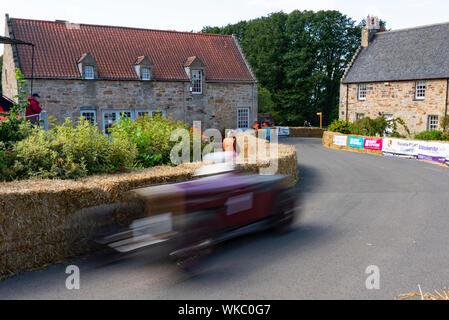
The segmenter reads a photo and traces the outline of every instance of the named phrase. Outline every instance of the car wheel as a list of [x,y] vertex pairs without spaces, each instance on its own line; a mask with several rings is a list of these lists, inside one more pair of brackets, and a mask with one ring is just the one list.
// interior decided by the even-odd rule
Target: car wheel
[[191,273],[197,273],[201,271],[203,267],[205,262],[212,252],[212,246],[206,242],[210,242],[210,240],[205,240],[202,244],[198,244],[199,248],[191,250],[188,253],[179,255],[176,258],[176,264],[178,268],[184,272]]
[[284,191],[280,193],[276,202],[276,209],[274,231],[281,233],[287,232],[295,222],[295,203],[294,196],[288,191]]
[[181,270],[189,273],[198,272],[205,261],[212,252],[213,248],[213,239],[211,229],[213,222],[211,218],[214,213],[215,212],[204,211],[187,214],[183,222],[177,225],[178,236],[177,237],[174,251],[169,255],[174,258],[177,265]]

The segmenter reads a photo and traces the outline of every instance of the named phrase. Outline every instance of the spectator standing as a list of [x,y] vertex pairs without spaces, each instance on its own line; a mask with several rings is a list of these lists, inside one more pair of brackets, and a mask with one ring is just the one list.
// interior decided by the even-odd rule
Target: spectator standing
[[36,124],[39,124],[39,116],[42,111],[42,109],[39,104],[40,96],[36,93],[29,97],[28,100],[29,104],[26,108],[26,119]]

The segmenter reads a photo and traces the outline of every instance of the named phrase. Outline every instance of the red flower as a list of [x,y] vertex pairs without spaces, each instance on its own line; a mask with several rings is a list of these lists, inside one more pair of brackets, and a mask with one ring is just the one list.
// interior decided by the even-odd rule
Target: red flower
[[118,169],[122,172],[122,170],[123,172],[125,168],[122,166]]

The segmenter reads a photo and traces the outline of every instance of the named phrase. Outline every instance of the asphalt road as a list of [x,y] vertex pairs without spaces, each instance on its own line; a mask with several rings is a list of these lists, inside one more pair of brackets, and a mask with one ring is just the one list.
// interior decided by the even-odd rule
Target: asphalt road
[[[68,291],[65,286],[65,265],[55,265],[42,272],[29,272],[0,282],[0,298],[5,299],[387,299],[394,299],[400,294],[418,290],[418,284],[426,291],[449,286],[449,168],[416,161],[332,150],[322,147],[320,139],[298,139],[290,138],[283,141],[297,147],[301,180],[295,189],[301,202],[298,210],[303,214],[293,230],[286,235],[262,234],[245,237],[225,244],[216,250],[204,273],[191,277],[182,276],[167,260],[159,258],[160,252],[156,250],[139,253],[125,259],[115,257],[106,252],[69,262],[78,265],[81,271],[81,290]],[[366,289],[366,268],[371,265],[378,266],[380,273],[380,290]]]

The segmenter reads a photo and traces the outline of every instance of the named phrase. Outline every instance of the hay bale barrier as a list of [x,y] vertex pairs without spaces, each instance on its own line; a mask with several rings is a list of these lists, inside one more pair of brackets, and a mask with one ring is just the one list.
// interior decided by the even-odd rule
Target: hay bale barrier
[[[62,262],[66,259],[90,253],[98,249],[89,241],[90,231],[93,227],[94,222],[90,223],[88,219],[77,219],[80,215],[92,208],[103,208],[126,201],[125,196],[131,189],[157,184],[183,182],[191,179],[195,171],[200,167],[201,163],[181,164],[176,167],[164,166],[122,174],[93,176],[77,180],[46,180],[40,179],[0,183],[0,279],[26,271],[43,269],[51,264]],[[289,176],[289,186],[295,185],[298,178],[296,149],[292,146],[278,145],[279,157],[277,174],[284,174]],[[270,157],[264,159],[258,159],[256,163],[240,164],[239,168],[249,173],[257,173],[259,168],[269,165]]]
[[[328,148],[361,153],[365,153],[379,155],[384,155],[384,150],[386,155],[392,155],[403,156],[423,162],[448,168],[449,164],[449,149],[446,145],[448,145],[449,141],[440,141],[432,140],[426,141],[422,140],[399,138],[389,138],[352,135],[343,134],[335,132],[326,131],[323,136],[322,145]],[[437,153],[426,154],[425,151],[421,151],[419,152],[415,150],[416,153],[412,155],[399,153],[397,154],[391,151],[386,151],[384,147],[393,140],[398,140],[407,143],[411,143],[419,146],[420,149],[423,146],[422,150],[427,150],[424,148],[433,149],[440,149]],[[347,143],[340,145],[335,141],[341,138],[346,138],[348,143],[350,137],[369,139],[372,144],[368,145],[372,148],[375,146],[376,148],[380,146],[380,150],[368,149],[366,145],[359,148],[351,146]],[[445,157],[445,161],[439,158]],[[420,154],[422,152],[425,154]],[[445,145],[444,147],[440,146]]]
[[347,135],[335,132],[325,131],[323,135],[322,144],[324,146],[329,148],[348,151],[362,153],[373,154],[378,155],[382,155],[382,150],[373,150],[362,148],[358,148],[347,146],[343,146],[335,145],[334,142],[334,136],[347,136],[349,139],[349,136],[354,137],[370,139],[383,139],[381,138],[371,137],[367,136],[349,135]]
[[308,137],[313,138],[311,137],[318,138],[322,138],[325,131],[325,129],[318,128],[302,127],[290,127],[290,137]]
[[423,292],[420,285],[418,285],[419,291],[419,293],[414,293],[402,294],[397,297],[398,300],[410,300],[412,299],[417,300],[438,301],[448,301],[449,299],[449,291],[447,288],[443,288],[443,289],[439,291],[437,290],[432,291],[434,292],[423,293]]

